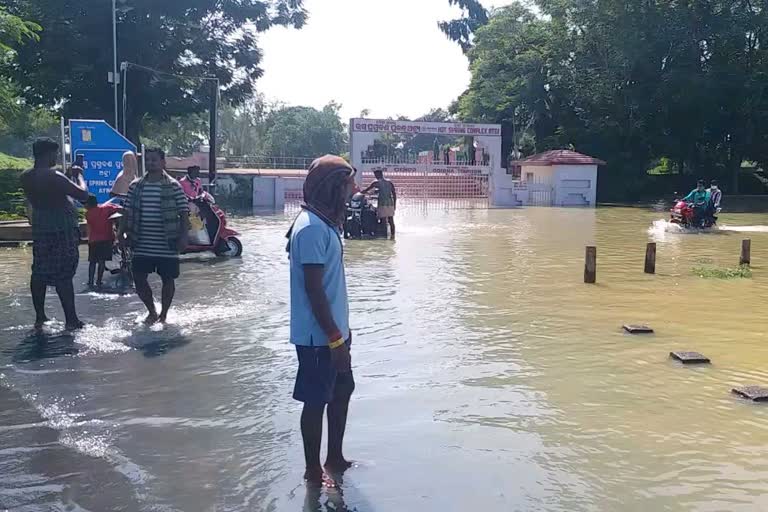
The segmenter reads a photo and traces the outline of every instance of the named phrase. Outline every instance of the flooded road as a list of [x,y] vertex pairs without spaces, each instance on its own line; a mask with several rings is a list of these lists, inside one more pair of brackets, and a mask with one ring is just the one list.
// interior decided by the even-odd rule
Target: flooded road
[[[142,307],[135,295],[78,294],[78,308],[91,325],[73,339],[55,327],[44,345],[29,336],[33,317],[27,283],[31,249],[0,249],[0,510],[295,511],[343,510],[370,511],[750,511],[768,509],[768,408],[733,397],[733,385],[768,384],[768,342],[765,312],[768,289],[768,219],[768,215],[723,215],[721,232],[691,235],[649,228],[666,214],[635,208],[483,210],[414,207],[398,213],[398,241],[348,242],[345,251],[355,342],[353,352],[357,389],[351,407],[346,452],[360,463],[345,476],[342,493],[307,491],[301,480],[303,461],[298,425],[300,406],[291,399],[296,354],[288,342],[288,266],[283,247],[290,214],[243,218],[234,223],[244,234],[245,254],[240,260],[199,259],[184,263],[169,326],[150,329],[140,326]],[[742,238],[752,238],[753,279],[702,280],[691,269],[701,265],[736,267]],[[670,350],[696,350],[713,359],[710,367],[684,368],[668,359]],[[598,285],[582,284],[584,245],[598,247]],[[657,276],[642,274],[646,242],[658,242]],[[619,331],[623,323],[646,323],[657,329],[653,337],[631,337]],[[75,278],[83,289],[87,262]]]

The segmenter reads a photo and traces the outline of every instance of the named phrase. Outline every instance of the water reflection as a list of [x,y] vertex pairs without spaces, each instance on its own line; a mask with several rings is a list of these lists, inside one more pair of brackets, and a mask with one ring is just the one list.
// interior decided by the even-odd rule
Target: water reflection
[[[399,214],[397,241],[347,242],[345,249],[355,342],[357,391],[352,400],[346,450],[364,464],[349,471],[339,492],[304,487],[299,422],[300,407],[291,398],[296,355],[288,343],[288,273],[284,235],[292,215],[236,219],[246,249],[242,259],[198,258],[184,263],[169,326],[141,326],[143,306],[133,294],[87,293],[76,298],[89,327],[67,339],[54,336],[40,346],[26,335],[33,317],[26,285],[29,254],[23,250],[0,253],[0,335],[0,472],[0,503],[44,509],[129,510],[417,510],[421,511],[478,510],[760,510],[768,507],[764,483],[768,470],[768,410],[731,397],[732,385],[768,383],[764,298],[768,292],[766,215],[722,215],[722,232],[713,236],[666,233],[658,239],[647,230],[667,213],[641,209],[561,210],[557,209],[455,210],[405,207]],[[744,233],[753,240],[753,279],[722,281],[700,279],[690,271],[696,265],[734,266]],[[668,360],[670,350],[698,350],[714,361],[710,368],[686,369]],[[598,246],[598,287],[582,283],[584,245]],[[633,338],[620,333],[623,323],[648,323],[657,330],[653,338]],[[657,276],[642,274],[646,242],[658,241]],[[46,472],[45,457],[57,457]]]
[[12,361],[15,363],[24,363],[60,357],[75,356],[79,354],[79,348],[75,343],[74,335],[69,332],[52,333],[44,331],[34,331],[25,335],[25,336],[12,351]]

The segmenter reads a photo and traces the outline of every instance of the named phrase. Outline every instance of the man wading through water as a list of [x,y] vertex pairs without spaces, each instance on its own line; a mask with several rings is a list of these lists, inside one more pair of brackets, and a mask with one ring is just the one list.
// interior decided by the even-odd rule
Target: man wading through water
[[50,139],[39,139],[33,144],[34,168],[23,173],[20,179],[26,196],[31,206],[30,220],[33,234],[33,258],[31,282],[30,286],[34,308],[36,313],[35,328],[39,330],[48,320],[44,310],[47,287],[54,286],[61,302],[64,311],[67,330],[80,329],[83,325],[76,313],[73,280],[79,261],[79,249],[80,235],[78,213],[71,199],[86,201],[89,195],[79,168],[73,168],[72,181],[52,167],[57,163],[59,144]]
[[[293,397],[304,404],[301,419],[301,426],[306,464],[305,479],[309,482],[333,487],[337,484],[326,472],[342,472],[352,465],[344,458],[342,448],[350,398],[355,387],[350,357],[351,333],[349,327],[349,312],[340,228],[344,221],[345,205],[353,186],[353,168],[340,157],[328,155],[316,160],[311,164],[303,189],[305,203],[287,235],[290,264],[291,308],[290,340],[296,347],[299,365]],[[327,404],[328,423],[328,453],[324,467],[320,462],[323,414]]]
[[[179,253],[187,246],[190,225],[187,199],[180,184],[165,172],[165,153],[159,149],[148,149],[145,154],[147,171],[145,176],[131,184],[124,206],[124,216],[121,221],[119,240],[126,240],[133,249],[132,270],[137,293],[149,312],[144,323],[165,322],[175,293],[175,281],[180,275]],[[158,316],[151,288],[148,282],[148,275],[157,272],[162,279],[161,311]]]

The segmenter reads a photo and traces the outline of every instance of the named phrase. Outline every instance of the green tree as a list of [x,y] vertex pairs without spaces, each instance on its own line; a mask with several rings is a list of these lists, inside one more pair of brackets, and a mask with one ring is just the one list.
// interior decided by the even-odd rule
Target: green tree
[[455,19],[438,23],[439,28],[452,40],[458,43],[465,52],[472,47],[472,34],[479,28],[487,23],[489,18],[489,13],[483,6],[479,0],[448,0],[449,4],[456,5],[461,9],[462,13],[460,17]]
[[0,58],[9,58],[14,54],[17,47],[30,40],[39,40],[38,34],[41,29],[41,27],[35,23],[21,19],[20,17],[13,15],[8,12],[7,8],[0,6]]
[[144,127],[145,136],[142,140],[146,147],[157,147],[161,148],[170,155],[177,156],[187,156],[201,149],[202,145],[207,144],[209,134],[208,130],[209,120],[206,114],[193,113],[185,116],[175,116],[165,121],[147,120]]
[[536,13],[517,3],[497,10],[464,41],[472,73],[471,85],[458,101],[457,112],[462,119],[502,123],[508,153],[572,146],[607,160],[611,168],[601,179],[601,190],[636,190],[654,161],[668,157],[678,171],[708,176],[727,175],[731,177],[731,192],[736,191],[739,168],[743,159],[765,162],[768,137],[768,54],[768,6],[763,2],[738,1],[612,0],[538,0]]
[[222,108],[219,123],[219,134],[221,138],[220,146],[224,154],[239,156],[246,156],[259,154],[266,129],[265,122],[268,108],[262,96],[258,94],[238,107],[227,105]]
[[[159,2],[155,0],[120,0],[118,18],[118,59],[177,75],[218,77],[224,101],[239,104],[254,94],[254,82],[263,73],[259,66],[262,56],[257,44],[257,35],[275,25],[302,27],[307,17],[301,0],[241,0],[237,1],[197,0]],[[62,105],[63,114],[111,119],[113,108],[112,86],[107,83],[107,73],[112,70],[112,44],[111,3],[100,0],[5,0],[9,12],[45,26],[38,43],[20,48],[16,62],[2,70],[23,86],[25,98],[32,104],[53,106]],[[129,138],[138,143],[144,118],[148,116],[159,121],[204,111],[210,102],[211,86],[196,80],[186,80],[165,74],[130,71],[127,85],[127,130]]]
[[[55,117],[49,110],[28,105],[21,99],[22,91],[19,85],[6,76],[0,76],[0,150],[11,154],[24,156],[28,155],[30,150],[28,140],[33,135],[50,134],[56,123]],[[37,24],[23,20],[16,16],[10,14],[5,8],[0,6],[0,66],[12,65],[16,56],[17,49],[28,43],[33,43],[39,39],[38,33],[41,29]]]
[[262,154],[269,156],[310,157],[320,156],[326,154],[340,154],[347,150],[347,139],[346,128],[340,118],[340,105],[332,101],[321,110],[303,106],[279,108],[268,113],[264,122],[264,136],[260,146]]

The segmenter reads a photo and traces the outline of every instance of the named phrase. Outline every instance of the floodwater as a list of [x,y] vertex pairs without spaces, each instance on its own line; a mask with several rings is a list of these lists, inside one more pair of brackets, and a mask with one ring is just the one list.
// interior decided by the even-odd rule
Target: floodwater
[[[288,266],[283,250],[290,214],[236,219],[247,251],[239,260],[198,259],[185,263],[170,326],[150,330],[139,325],[142,307],[134,295],[79,294],[78,307],[91,325],[72,339],[56,323],[44,343],[30,337],[31,303],[26,286],[30,249],[0,249],[0,509],[96,511],[484,511],[751,511],[768,509],[768,408],[736,398],[730,391],[734,385],[768,384],[768,344],[765,309],[768,292],[768,228],[768,214],[722,215],[723,230],[706,234],[679,234],[650,226],[666,214],[638,208],[484,210],[411,207],[399,213],[398,241],[348,242],[345,251],[355,339],[353,357],[358,385],[351,409],[346,452],[360,463],[346,474],[341,492],[308,490],[302,482],[303,460],[298,427],[300,408],[291,398],[296,356],[288,342]],[[753,279],[715,280],[695,277],[693,266],[737,266],[742,237],[752,238]],[[713,359],[711,367],[684,367],[669,360],[670,350],[697,350]],[[598,247],[598,285],[583,285],[583,253],[589,243]],[[642,274],[645,243],[658,242],[657,276]],[[620,332],[623,323],[647,323],[657,330],[652,337],[633,337]],[[76,280],[85,282],[85,264]]]

